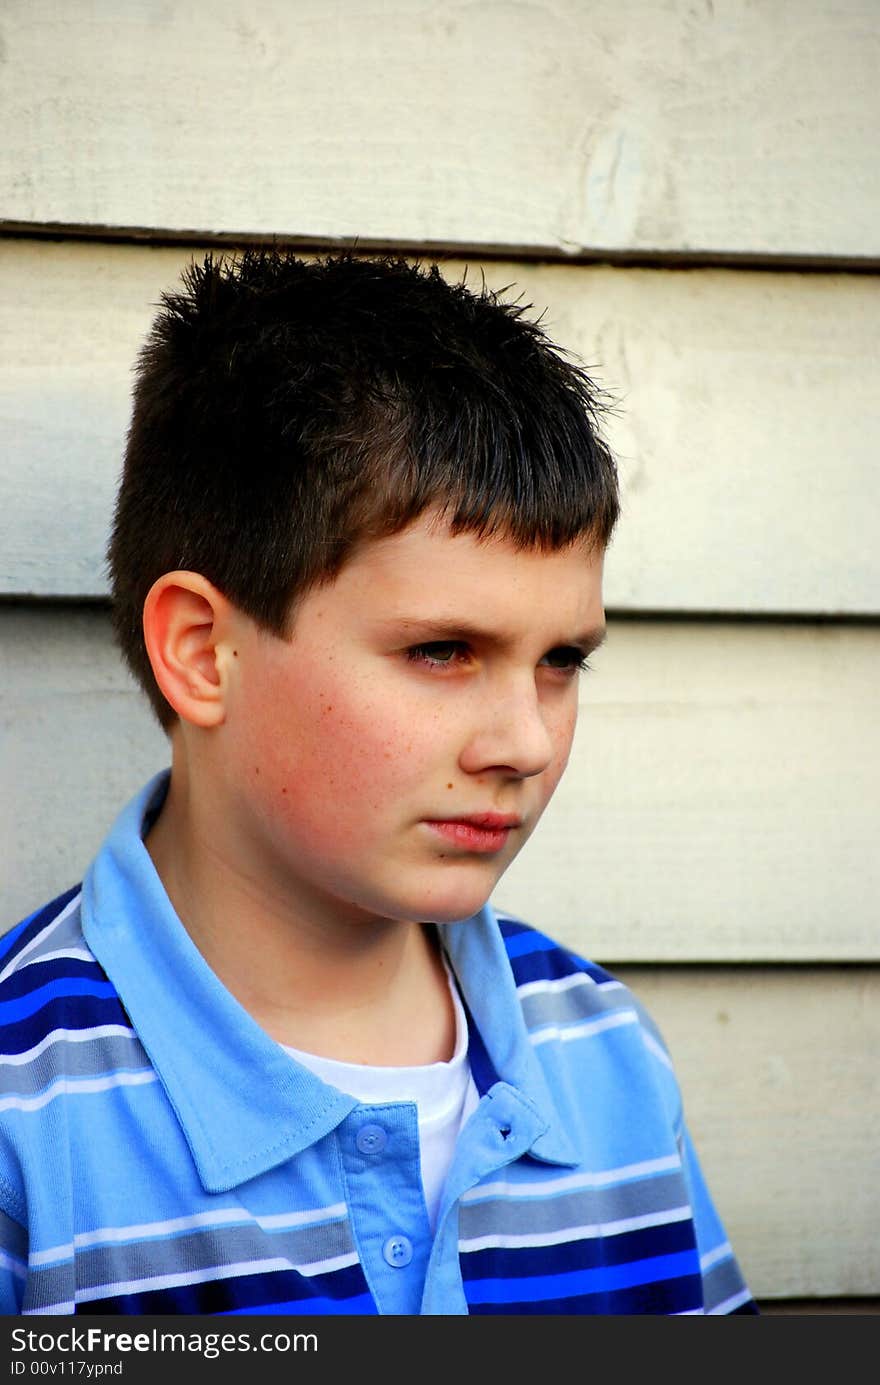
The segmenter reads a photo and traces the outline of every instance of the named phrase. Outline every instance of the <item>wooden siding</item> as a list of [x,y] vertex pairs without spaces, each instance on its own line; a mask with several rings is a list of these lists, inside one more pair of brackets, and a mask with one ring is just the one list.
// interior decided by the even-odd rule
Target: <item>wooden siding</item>
[[[880,959],[878,856],[875,847],[880,791],[880,736],[875,693],[880,630],[861,628],[611,621],[609,641],[584,679],[581,717],[569,770],[535,835],[498,885],[495,900],[590,956],[621,961],[855,961]],[[112,648],[106,611],[65,606],[0,606],[0,716],[2,720],[2,857],[7,863],[0,912],[7,925],[77,880],[116,812],[147,776],[168,762],[168,747]]]
[[[874,541],[880,476],[875,457],[880,415],[875,365],[880,349],[880,280],[863,276],[718,271],[668,271],[504,263],[485,266],[487,281],[498,289],[514,283],[552,336],[587,362],[619,404],[605,431],[620,457],[625,516],[607,558],[606,599],[611,610],[874,615],[880,607],[880,546]],[[175,286],[190,251],[11,239],[0,245],[0,444],[8,499],[0,513],[0,593],[89,596],[107,593],[103,556],[128,420],[133,363],[163,289]],[[453,260],[444,266],[450,279],[478,279],[480,264]]]
[[672,1052],[684,1096],[685,1111],[712,1194],[754,1293],[761,1299],[880,1296],[880,1185],[877,1154],[880,1142],[880,969],[640,969],[620,968],[617,973],[631,985],[657,1021]]
[[583,704],[569,769],[534,838],[498,884],[498,901],[561,934],[575,949],[623,960],[842,960],[880,957],[880,863],[875,843],[880,811],[880,728],[875,697],[880,631],[868,628],[730,624],[612,622],[608,645],[592,658],[595,669],[584,681]]
[[162,232],[276,233],[315,239],[547,249],[558,252],[670,252],[875,259],[880,251],[880,176],[873,148],[880,117],[880,41],[875,0],[798,0],[797,5],[729,0],[696,4],[686,0],[564,0],[531,4],[340,1],[192,0],[184,5],[93,0],[6,0],[0,30],[5,48],[0,214],[8,224],[141,228]]

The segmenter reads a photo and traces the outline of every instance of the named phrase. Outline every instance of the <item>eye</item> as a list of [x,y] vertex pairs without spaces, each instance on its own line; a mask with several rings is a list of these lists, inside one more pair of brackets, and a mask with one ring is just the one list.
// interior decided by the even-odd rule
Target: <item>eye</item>
[[464,643],[456,641],[432,642],[414,646],[407,650],[407,657],[411,662],[420,663],[429,667],[445,667],[454,663],[456,655],[467,651],[467,647]]
[[581,671],[588,671],[591,667],[582,649],[574,646],[565,646],[552,649],[541,662],[558,671],[574,673]]

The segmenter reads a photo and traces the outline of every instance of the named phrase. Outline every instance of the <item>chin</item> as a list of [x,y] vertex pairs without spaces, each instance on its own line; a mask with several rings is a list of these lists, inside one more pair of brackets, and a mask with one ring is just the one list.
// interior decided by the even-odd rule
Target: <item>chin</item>
[[488,900],[495,885],[494,877],[491,882],[484,882],[477,888],[474,881],[467,887],[452,887],[431,891],[414,891],[411,900],[407,900],[401,912],[404,917],[440,925],[458,922],[471,917],[482,909]]

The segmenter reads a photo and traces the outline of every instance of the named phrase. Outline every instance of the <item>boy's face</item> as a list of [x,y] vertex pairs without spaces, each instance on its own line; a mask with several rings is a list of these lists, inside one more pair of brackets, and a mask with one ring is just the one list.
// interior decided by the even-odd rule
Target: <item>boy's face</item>
[[[307,593],[297,606],[292,638],[288,642],[260,631],[245,617],[238,618],[225,718],[216,745],[223,833],[239,867],[269,895],[356,917],[446,922],[468,917],[479,909],[536,825],[566,766],[576,721],[579,661],[602,638],[602,554],[581,543],[554,553],[518,550],[508,541],[452,534],[429,513],[398,534],[363,545],[332,583]],[[459,821],[495,814],[493,827]]]

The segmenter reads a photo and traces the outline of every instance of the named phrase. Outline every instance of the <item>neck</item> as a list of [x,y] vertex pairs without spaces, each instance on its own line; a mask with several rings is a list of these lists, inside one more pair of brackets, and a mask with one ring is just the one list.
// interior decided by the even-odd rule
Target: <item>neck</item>
[[314,890],[267,890],[254,873],[246,870],[226,846],[212,814],[201,812],[183,774],[173,775],[168,797],[145,843],[174,910],[211,969],[239,1002],[277,1042],[340,1061],[389,1066],[425,1064],[449,1059],[454,1051],[455,1019],[434,926],[380,917]]

